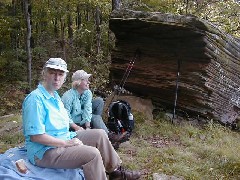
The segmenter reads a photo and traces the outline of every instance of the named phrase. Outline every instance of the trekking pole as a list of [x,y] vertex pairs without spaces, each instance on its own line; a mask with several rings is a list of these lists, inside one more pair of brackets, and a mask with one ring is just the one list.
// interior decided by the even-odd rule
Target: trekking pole
[[178,59],[178,65],[177,76],[176,83],[175,98],[174,104],[173,115],[172,122],[173,124],[173,119],[175,119],[176,108],[178,93],[178,87],[180,72],[180,62],[181,64],[179,57]]
[[[118,88],[117,89],[117,96],[119,95],[125,84],[127,79],[128,78],[131,71],[135,62],[135,60],[139,58],[140,54],[140,50],[138,48],[135,52],[134,56],[130,61],[128,65],[126,70],[125,71],[123,76],[121,80]],[[116,94],[114,91],[114,94],[109,104],[111,104],[111,103],[113,100]]]
[[[138,49],[135,51],[134,58],[131,59],[125,72],[120,82],[120,90],[123,88],[126,82],[127,78],[128,78],[130,73],[132,69],[136,59],[139,58],[140,50]],[[118,96],[120,92],[121,91],[118,91]]]

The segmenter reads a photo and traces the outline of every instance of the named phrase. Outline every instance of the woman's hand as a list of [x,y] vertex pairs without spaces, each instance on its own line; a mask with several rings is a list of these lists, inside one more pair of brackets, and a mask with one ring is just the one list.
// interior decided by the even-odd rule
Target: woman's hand
[[79,145],[83,144],[82,141],[81,141],[77,138],[69,139],[71,140],[66,140],[58,139],[54,137],[47,134],[40,134],[38,135],[34,135],[30,136],[32,142],[35,142],[49,146],[62,147],[67,147]]
[[81,141],[77,138],[72,138],[74,139],[67,140],[65,146],[65,147],[69,147],[79,145],[83,145],[82,141]]
[[70,126],[72,128],[76,131],[83,130],[85,129],[81,127],[74,123],[71,123]]
[[49,146],[62,147],[68,147],[77,145],[81,145],[83,144],[82,141],[81,141],[77,138],[69,139],[71,140],[66,140],[58,139],[49,135],[45,134],[40,134],[42,135],[34,135],[30,136],[32,142],[35,142]]
[[75,126],[74,129],[76,131],[83,130],[85,129],[79,126]]

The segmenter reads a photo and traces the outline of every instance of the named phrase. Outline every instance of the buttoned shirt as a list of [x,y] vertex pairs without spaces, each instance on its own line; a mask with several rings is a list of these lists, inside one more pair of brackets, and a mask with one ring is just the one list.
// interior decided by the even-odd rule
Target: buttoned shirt
[[86,122],[90,122],[92,117],[92,97],[93,97],[92,93],[89,89],[84,91],[82,94],[79,94],[79,93],[76,89],[72,88],[64,93],[62,97],[62,100],[70,118],[71,118],[70,122],[79,123],[80,125],[84,125]]
[[25,99],[23,103],[22,109],[23,111],[22,115],[23,123],[23,132],[25,137],[25,141],[27,149],[27,156],[31,163],[35,164],[34,160],[35,156],[41,160],[45,152],[45,151],[51,148],[56,148],[51,146],[47,146],[36,142],[32,142],[30,138],[31,135],[47,134],[56,138],[64,140],[68,140],[76,136],[76,132],[69,132],[69,124],[70,118],[69,120],[68,114],[61,100],[61,99],[56,91],[54,92],[54,96],[50,95],[46,89],[40,84],[39,84],[37,88],[28,95]]

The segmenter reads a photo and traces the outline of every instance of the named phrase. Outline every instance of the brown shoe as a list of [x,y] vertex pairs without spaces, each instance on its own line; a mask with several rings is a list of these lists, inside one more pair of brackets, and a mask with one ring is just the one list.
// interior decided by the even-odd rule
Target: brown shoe
[[111,142],[112,145],[115,150],[118,150],[120,145],[120,142]]
[[122,167],[120,166],[118,169],[109,174],[109,180],[136,180],[140,178],[141,174],[139,171],[134,171],[126,170]]
[[109,132],[108,136],[111,143],[115,150],[116,150],[118,149],[120,144],[124,142],[129,140],[130,134],[128,132],[120,133],[118,134],[113,132]]
[[113,132],[110,132],[108,135],[110,141],[113,142],[120,142],[121,143],[126,141],[129,140],[129,136],[127,132],[121,133],[122,134],[117,134]]

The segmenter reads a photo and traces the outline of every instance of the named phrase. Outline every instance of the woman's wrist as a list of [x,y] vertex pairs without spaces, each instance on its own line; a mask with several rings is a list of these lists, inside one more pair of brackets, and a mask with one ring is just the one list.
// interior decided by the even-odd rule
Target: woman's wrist
[[87,129],[91,129],[90,122],[86,122],[88,123],[85,123],[85,128]]

